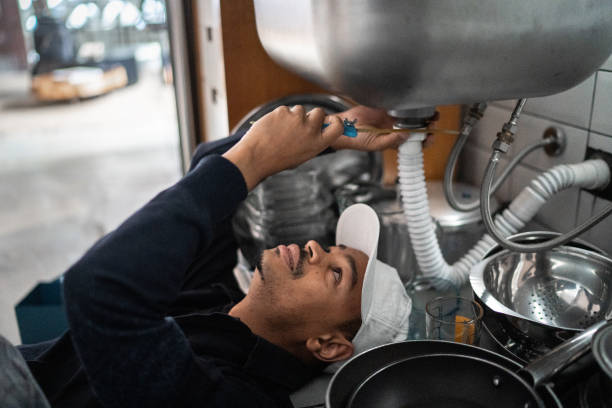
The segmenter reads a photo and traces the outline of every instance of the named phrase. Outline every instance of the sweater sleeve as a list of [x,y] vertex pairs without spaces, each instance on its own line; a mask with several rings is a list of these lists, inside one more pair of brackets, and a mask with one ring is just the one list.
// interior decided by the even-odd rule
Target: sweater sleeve
[[[74,344],[94,392],[102,404],[109,407],[168,406],[184,388],[185,379],[193,375],[194,357],[188,342],[181,330],[171,318],[165,317],[167,309],[177,296],[186,270],[196,254],[207,248],[213,238],[213,227],[231,215],[247,193],[245,182],[240,172],[231,162],[202,147],[205,152],[195,161],[189,173],[176,184],[158,195],[115,230],[100,240],[65,274],[64,291],[68,319]],[[203,378],[199,386],[205,390],[208,380],[211,387],[216,378]]]

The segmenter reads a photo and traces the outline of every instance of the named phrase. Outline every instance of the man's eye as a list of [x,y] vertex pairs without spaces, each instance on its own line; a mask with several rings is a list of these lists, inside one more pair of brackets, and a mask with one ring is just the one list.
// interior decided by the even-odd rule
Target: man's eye
[[341,278],[342,274],[342,270],[339,268],[332,268],[332,269],[334,276],[336,282],[339,282]]

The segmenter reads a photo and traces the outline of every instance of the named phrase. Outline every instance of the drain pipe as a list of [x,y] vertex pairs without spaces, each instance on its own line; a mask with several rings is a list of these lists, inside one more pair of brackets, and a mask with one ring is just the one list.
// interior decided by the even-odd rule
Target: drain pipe
[[[460,287],[467,282],[471,267],[481,260],[485,253],[497,243],[490,235],[486,234],[458,261],[452,265],[447,264],[441,252],[434,229],[434,225],[430,215],[423,164],[422,142],[427,134],[413,134],[409,140],[400,146],[398,160],[400,190],[403,210],[408,224],[410,238],[417,261],[422,273],[437,289],[446,289],[450,284]],[[550,198],[559,191],[573,187],[590,188],[601,188],[610,182],[610,169],[604,160],[595,159],[572,165],[559,165],[543,173],[531,182],[512,202],[504,212],[495,217],[495,224],[500,234],[507,236],[514,234],[524,227]],[[533,193],[534,186],[538,186],[536,191],[548,191],[546,196]]]
[[[574,229],[546,242],[534,244],[521,244],[510,241],[504,231],[504,227],[508,227],[514,220],[513,216],[522,213],[531,219],[537,210],[532,215],[528,215],[523,209],[517,207],[513,209],[509,208],[508,213],[504,212],[508,222],[505,225],[492,218],[489,200],[496,168],[502,156],[507,153],[514,138],[514,130],[521,112],[527,99],[520,99],[512,113],[510,121],[504,124],[492,146],[493,150],[485,171],[480,193],[482,219],[486,229],[500,246],[506,249],[517,252],[534,252],[545,251],[566,243],[589,229],[612,213],[612,204],[598,214],[592,217]],[[551,174],[547,177],[540,176],[521,193],[525,196],[530,196],[533,201],[541,202],[540,206],[553,196],[559,189],[577,186],[589,189],[594,188],[603,188],[608,184],[610,177],[610,168],[604,161],[600,160],[603,173],[601,176],[606,179],[604,184],[599,184],[595,187],[588,184],[591,180],[596,185],[596,175],[589,174],[590,179],[583,179],[579,173],[568,171],[559,171]],[[581,182],[587,183],[584,187]]]

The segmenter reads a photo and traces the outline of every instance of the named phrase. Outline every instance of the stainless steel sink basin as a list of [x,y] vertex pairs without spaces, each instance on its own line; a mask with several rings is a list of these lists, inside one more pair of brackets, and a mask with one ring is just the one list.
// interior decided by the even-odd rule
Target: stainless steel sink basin
[[278,63],[328,89],[348,96],[361,103],[391,110],[400,110],[439,105],[548,95],[560,92],[576,85],[593,73],[612,52],[612,0],[270,0],[254,0],[258,34],[265,49]]

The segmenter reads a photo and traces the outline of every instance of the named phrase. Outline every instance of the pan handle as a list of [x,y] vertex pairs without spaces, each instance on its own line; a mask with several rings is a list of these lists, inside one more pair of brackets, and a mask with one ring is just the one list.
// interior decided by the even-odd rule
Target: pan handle
[[530,375],[533,382],[534,387],[544,384],[558,373],[575,362],[591,350],[591,341],[594,334],[598,329],[607,324],[611,316],[609,314],[605,319],[591,326],[578,335],[558,346],[545,355],[537,359],[522,369],[522,370]]

